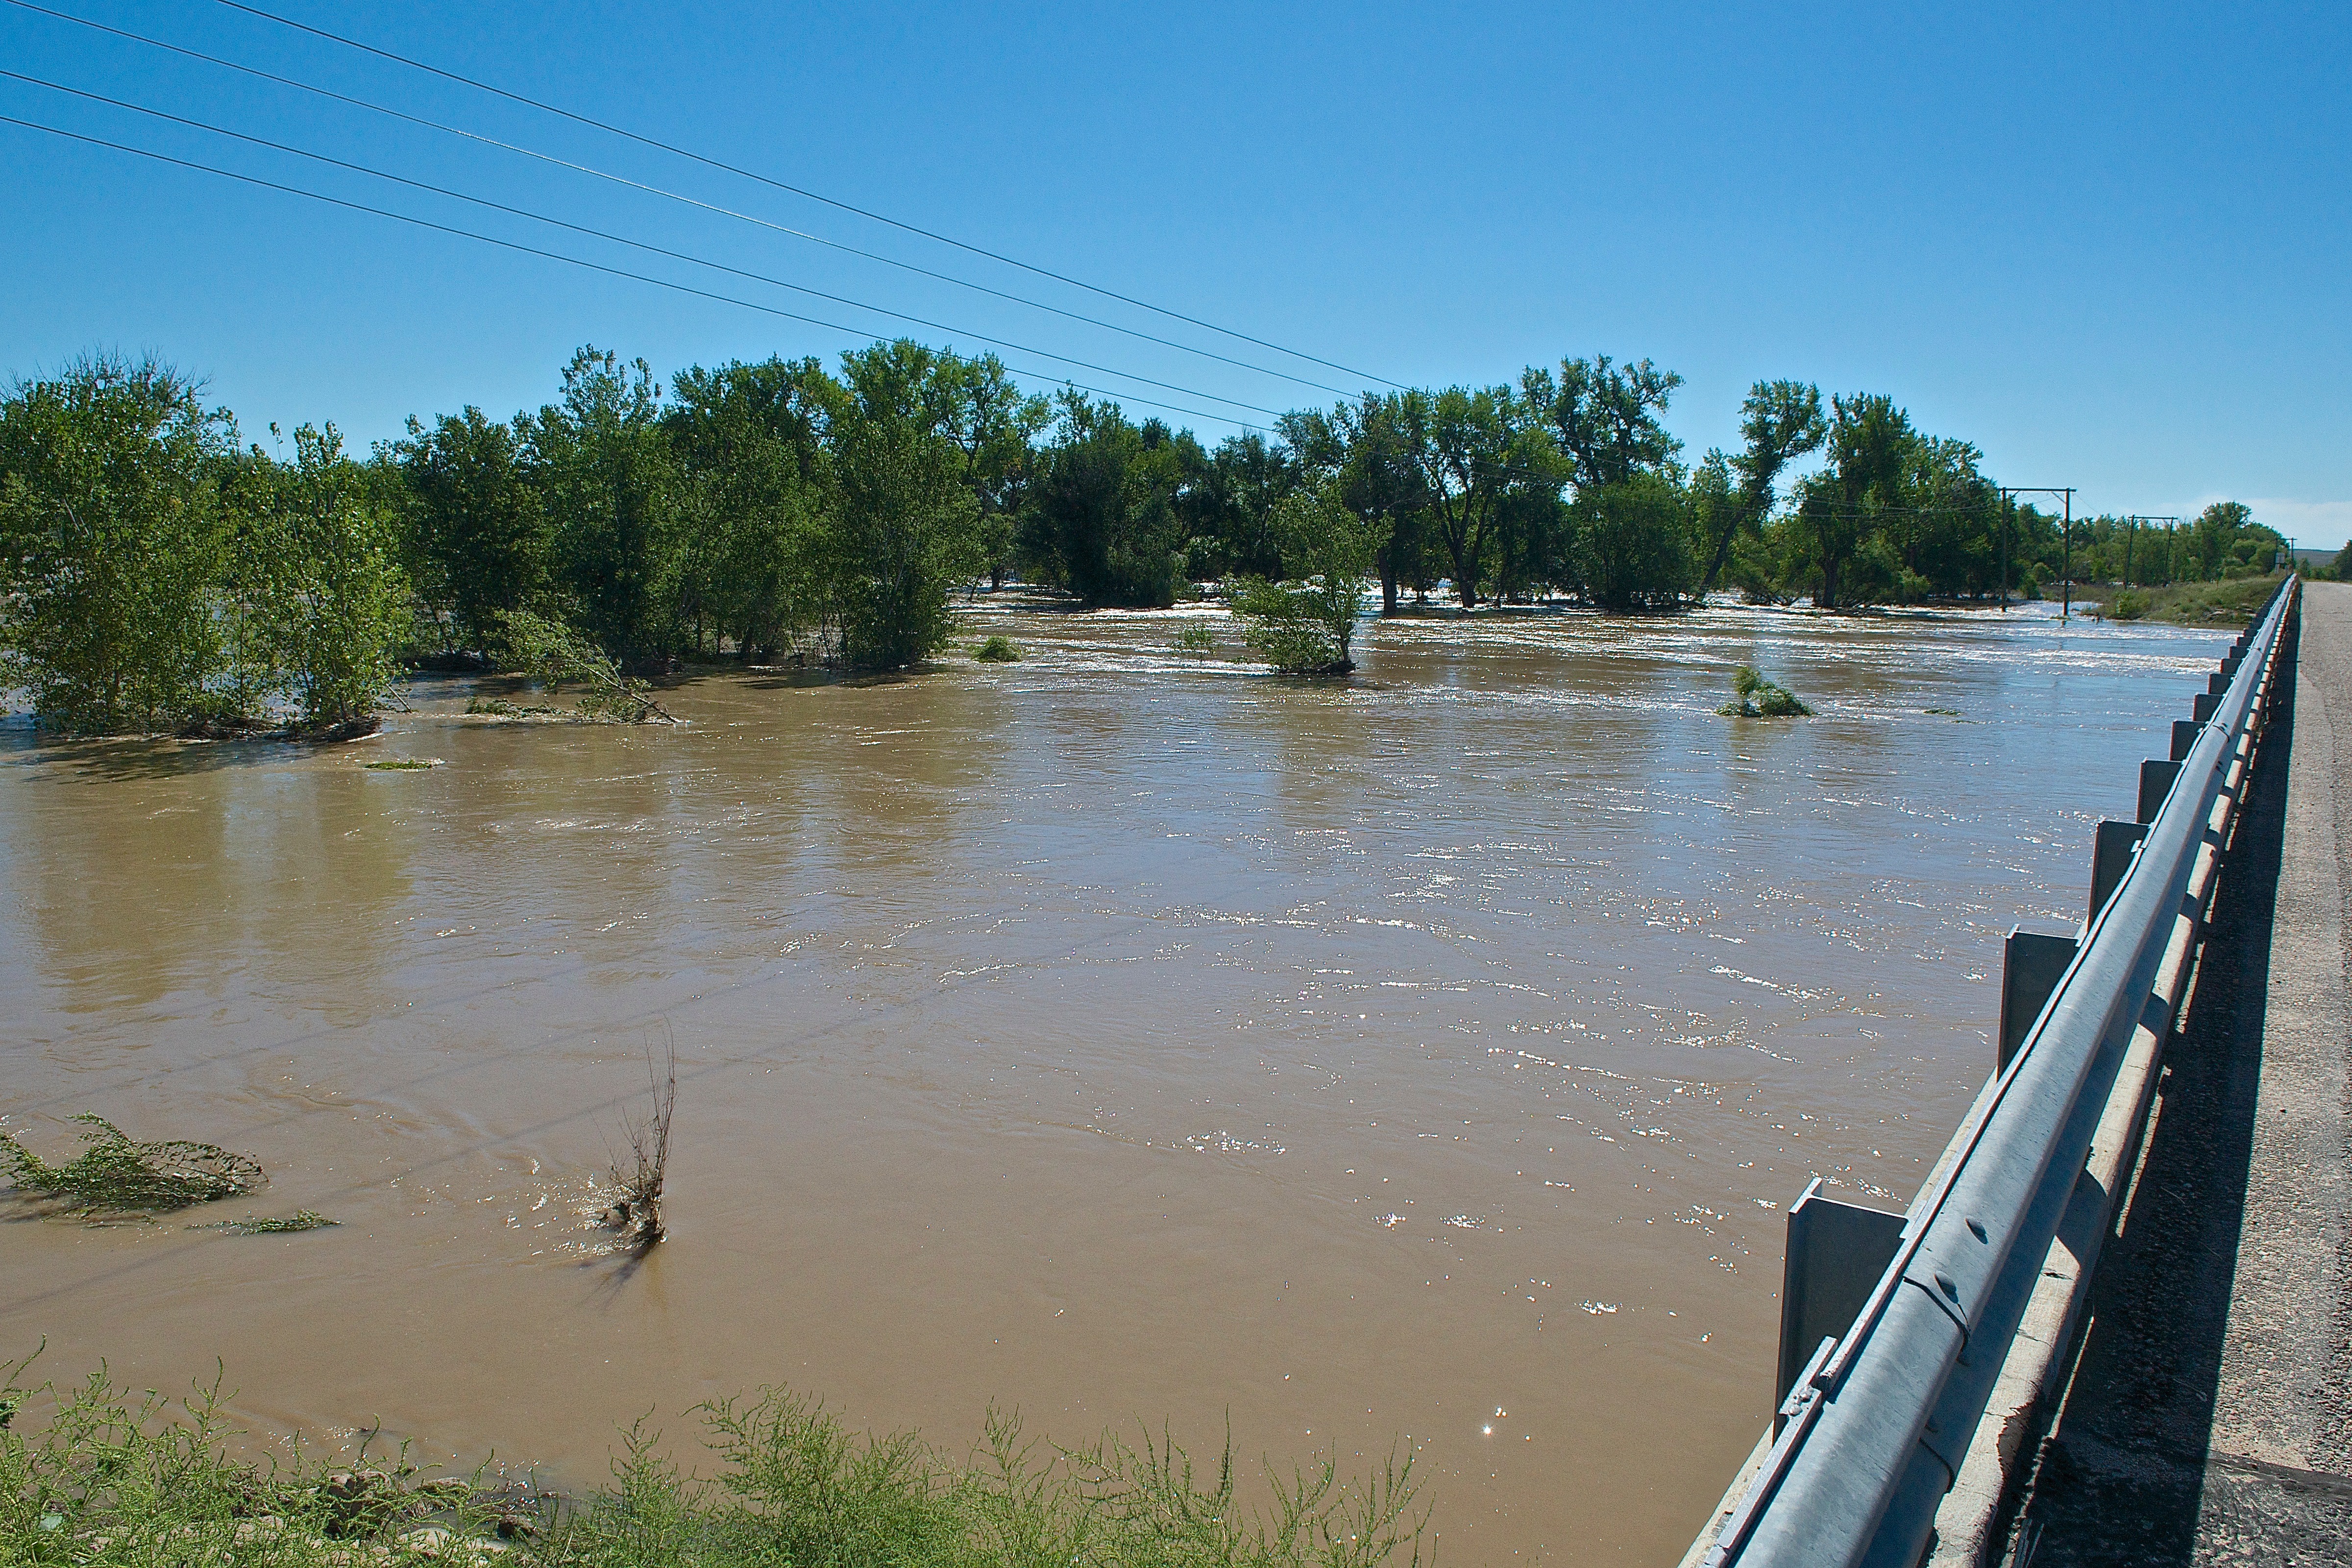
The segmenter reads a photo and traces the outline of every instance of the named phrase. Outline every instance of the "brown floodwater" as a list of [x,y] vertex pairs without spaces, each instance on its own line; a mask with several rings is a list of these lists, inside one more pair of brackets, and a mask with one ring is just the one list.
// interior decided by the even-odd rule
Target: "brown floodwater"
[[[0,731],[0,1124],[47,1155],[71,1152],[70,1114],[251,1152],[272,1182],[227,1215],[322,1210],[339,1228],[250,1238],[164,1224],[92,1227],[1,1204],[0,1356],[171,1390],[225,1364],[236,1415],[262,1440],[380,1430],[469,1465],[490,1456],[590,1483],[641,1414],[683,1447],[697,1400],[773,1383],[820,1394],[860,1429],[910,1426],[961,1450],[992,1402],[1065,1442],[1162,1419],[1192,1448],[1372,1467],[1394,1447],[1413,1454],[1444,1562],[1672,1563],[1767,1418],[1784,1206],[1811,1175],[1887,1203],[1908,1198],[1990,1066],[2001,938],[2014,922],[2079,920],[2094,822],[2132,811],[2137,759],[2164,750],[2223,636],[1974,612],[1849,620],[1733,607],[1652,621],[1565,614],[1375,622],[1352,680],[1297,683],[1254,671],[1213,611],[1077,615],[981,606],[969,629],[1012,635],[1028,657],[859,683],[716,674],[665,696],[681,729],[506,724],[463,717],[470,682],[420,679],[380,738],[340,747],[56,742],[17,720]],[[667,1041],[679,1064],[667,1242],[637,1266],[606,1253],[583,1215]],[[1729,721],[1715,713],[1740,661],[1759,663],[1819,709],[1810,721]],[[1226,646],[1207,662],[1172,653],[1173,633],[1205,618]]]

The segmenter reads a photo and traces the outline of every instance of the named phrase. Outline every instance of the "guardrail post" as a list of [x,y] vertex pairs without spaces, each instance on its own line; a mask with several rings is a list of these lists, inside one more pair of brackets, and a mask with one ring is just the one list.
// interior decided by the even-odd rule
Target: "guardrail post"
[[2148,830],[2145,822],[2129,823],[2109,820],[2099,823],[2095,831],[2089,910],[2086,922],[2095,921],[2127,870]]
[[2178,763],[2185,760],[2203,726],[2193,721],[2175,720],[2171,727],[2170,760]]
[[2181,762],[2148,760],[2141,763],[2137,804],[2137,820],[2141,825],[2153,822],[2182,766]]
[[1823,1196],[1821,1178],[1814,1177],[1788,1212],[1780,1345],[1774,1405],[1783,1404],[1823,1340],[1843,1337],[1895,1255],[1905,1217]]
[[1997,1070],[2004,1071],[2078,951],[2075,938],[2012,930],[2005,941],[1999,1037],[1997,1047]]
[[2194,722],[2200,726],[2210,721],[2218,710],[2221,697],[2210,693],[2203,693],[2194,696],[2192,710]]

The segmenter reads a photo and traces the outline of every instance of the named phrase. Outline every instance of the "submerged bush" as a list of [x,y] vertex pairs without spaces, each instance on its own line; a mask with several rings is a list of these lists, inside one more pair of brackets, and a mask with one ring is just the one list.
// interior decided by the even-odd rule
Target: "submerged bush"
[[1019,660],[1022,656],[1016,645],[1007,637],[998,635],[990,637],[973,649],[972,658],[981,662],[1012,662]]
[[1789,690],[1765,679],[1757,669],[1744,665],[1736,668],[1733,680],[1738,700],[1717,710],[1726,716],[1754,717],[1810,716],[1812,710]]
[[83,1125],[84,1152],[63,1165],[49,1165],[12,1138],[0,1138],[0,1161],[17,1189],[97,1213],[125,1213],[174,1209],[253,1191],[267,1180],[259,1165],[249,1158],[209,1144],[178,1141],[140,1143],[98,1115],[85,1113],[73,1119]]
[[1214,649],[1214,637],[1210,627],[1205,625],[1194,625],[1186,627],[1177,633],[1171,645],[1175,652],[1194,657],[1202,657],[1212,654]]
[[1163,1436],[1064,1451],[1025,1437],[1017,1420],[992,1415],[970,1459],[952,1460],[910,1434],[854,1436],[814,1399],[778,1389],[699,1406],[720,1471],[713,1479],[688,1479],[642,1428],[630,1430],[605,1489],[565,1500],[514,1485],[420,1478],[405,1464],[336,1469],[301,1457],[260,1467],[233,1461],[217,1383],[173,1407],[152,1392],[135,1403],[100,1374],[75,1387],[26,1389],[7,1374],[0,1411],[21,1409],[31,1396],[55,1401],[46,1429],[34,1436],[0,1421],[0,1561],[316,1565],[425,1560],[600,1568],[821,1564],[840,1568],[1369,1568],[1401,1558],[1418,1565],[1425,1518],[1416,1514],[1409,1459],[1360,1481],[1341,1480],[1328,1460],[1266,1478],[1269,1507],[1254,1511],[1241,1501],[1230,1446],[1208,1476]]

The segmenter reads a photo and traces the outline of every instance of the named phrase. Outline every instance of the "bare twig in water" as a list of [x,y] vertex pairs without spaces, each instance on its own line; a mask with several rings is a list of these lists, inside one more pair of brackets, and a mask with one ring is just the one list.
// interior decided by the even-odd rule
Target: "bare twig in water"
[[625,1112],[622,1124],[630,1144],[635,1167],[625,1173],[617,1161],[611,1169],[618,1195],[607,1212],[609,1222],[620,1231],[626,1245],[643,1251],[664,1238],[661,1205],[676,1090],[676,1055],[674,1039],[666,1043],[663,1063],[657,1068],[649,1051],[647,1064],[651,1101],[651,1116],[642,1122]]

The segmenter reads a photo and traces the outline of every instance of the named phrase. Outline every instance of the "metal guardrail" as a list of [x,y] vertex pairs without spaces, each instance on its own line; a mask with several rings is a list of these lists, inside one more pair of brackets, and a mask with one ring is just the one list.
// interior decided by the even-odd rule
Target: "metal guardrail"
[[1941,1500],[1959,1469],[2078,1177],[2124,1056],[2139,1028],[2168,1036],[2184,984],[2183,937],[2201,921],[2218,853],[2248,779],[2252,735],[2270,693],[2276,651],[2298,584],[2290,577],[2196,702],[2197,720],[2175,725],[2174,758],[2142,772],[2144,838],[2100,842],[2092,914],[2069,963],[1904,1221],[1892,1259],[1843,1334],[1822,1338],[1795,1377],[1777,1416],[1778,1433],[1739,1503],[1717,1521],[1706,1565],[1913,1568],[1922,1557]]

